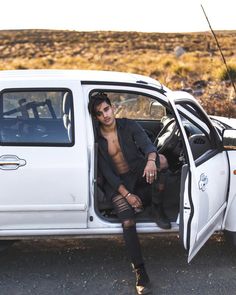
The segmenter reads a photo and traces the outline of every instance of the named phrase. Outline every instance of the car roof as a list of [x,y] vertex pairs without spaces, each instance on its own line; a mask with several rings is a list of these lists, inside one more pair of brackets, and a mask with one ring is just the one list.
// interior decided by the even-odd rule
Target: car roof
[[84,82],[99,82],[108,83],[112,82],[117,83],[129,83],[133,84],[146,86],[153,87],[157,89],[162,93],[166,93],[167,97],[171,92],[171,95],[169,95],[169,99],[177,100],[181,97],[185,97],[189,99],[194,100],[193,96],[186,92],[180,91],[172,91],[158,81],[150,77],[142,75],[131,73],[112,71],[88,70],[73,70],[63,69],[59,70],[49,69],[31,69],[27,70],[4,70],[0,71],[0,81],[6,81],[10,82],[14,80],[15,81],[23,81],[25,80],[30,81],[45,80],[52,81],[56,79],[66,81],[72,80]]
[[60,78],[65,80],[70,79],[84,81],[91,81],[124,82],[134,83],[138,82],[152,85],[157,87],[162,88],[162,86],[160,82],[156,80],[146,76],[130,73],[111,71],[86,70],[85,70],[4,70],[0,72],[0,80],[21,79],[19,80],[26,79],[31,80],[43,78],[53,79],[55,78]]

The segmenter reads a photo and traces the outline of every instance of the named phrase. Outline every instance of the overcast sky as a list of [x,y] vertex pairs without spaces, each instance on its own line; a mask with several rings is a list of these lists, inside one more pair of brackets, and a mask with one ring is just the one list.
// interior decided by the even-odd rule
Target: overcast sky
[[202,3],[214,30],[236,30],[236,0],[166,0],[80,0],[1,0],[0,30],[7,29],[60,29],[86,31],[104,30],[154,32],[184,32],[205,31],[209,28],[200,6]]

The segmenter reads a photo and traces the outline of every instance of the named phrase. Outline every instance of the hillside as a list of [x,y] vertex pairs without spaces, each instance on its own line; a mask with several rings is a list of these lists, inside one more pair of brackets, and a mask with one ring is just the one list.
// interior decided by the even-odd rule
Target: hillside
[[[228,80],[222,60],[212,35],[208,32],[196,33],[149,33],[127,32],[88,32],[66,31],[36,30],[17,30],[15,31],[0,31],[0,69],[58,68],[81,69],[98,69],[124,71],[147,75],[159,80],[167,86],[173,89],[183,88],[194,93],[210,114],[228,115],[236,117],[235,94]],[[223,52],[233,75],[236,80],[236,31],[218,31],[216,33]]]

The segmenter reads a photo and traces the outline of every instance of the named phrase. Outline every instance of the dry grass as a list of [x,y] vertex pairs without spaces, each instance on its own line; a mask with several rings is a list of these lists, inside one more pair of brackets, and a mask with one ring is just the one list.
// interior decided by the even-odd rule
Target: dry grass
[[[210,33],[194,33],[190,34],[121,32],[86,32],[64,31],[29,30],[21,31],[0,31],[0,69],[90,69],[123,71],[147,75],[153,77],[172,89],[189,88],[199,95],[197,97],[209,113],[236,117],[235,94],[231,85],[226,80],[225,69],[220,55],[212,37]],[[233,70],[236,68],[236,31],[229,32],[216,32],[223,51],[228,63]],[[177,58],[173,50],[178,46],[185,48],[185,54]],[[201,92],[197,92],[199,85],[197,81],[204,81]]]

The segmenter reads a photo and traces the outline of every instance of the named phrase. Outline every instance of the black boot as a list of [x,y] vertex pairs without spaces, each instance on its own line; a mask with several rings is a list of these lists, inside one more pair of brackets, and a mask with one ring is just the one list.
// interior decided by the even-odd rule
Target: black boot
[[143,264],[137,267],[134,267],[134,269],[136,276],[136,290],[137,294],[142,294],[140,295],[147,294],[151,294],[152,292],[151,284],[148,276],[145,269],[144,265]]
[[161,204],[159,205],[157,205],[153,204],[152,209],[152,213],[155,221],[160,228],[165,229],[171,229],[171,225],[170,221],[166,215]]

